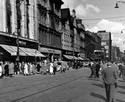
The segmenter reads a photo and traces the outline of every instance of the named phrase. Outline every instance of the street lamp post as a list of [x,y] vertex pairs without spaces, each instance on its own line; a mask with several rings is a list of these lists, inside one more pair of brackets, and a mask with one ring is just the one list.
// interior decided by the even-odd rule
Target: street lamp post
[[[125,3],[125,0],[120,0],[116,1],[116,3],[115,8],[119,8],[118,2],[119,3]],[[122,28],[121,33],[125,33],[122,31],[125,30],[124,28],[123,30]]]
[[20,33],[21,26],[20,28],[21,24],[21,12],[20,8],[21,2],[24,0],[16,0],[16,6],[17,20],[17,41],[16,39],[17,47],[17,55],[16,62],[19,63],[19,38],[21,31]]
[[[19,37],[21,34],[21,13],[20,6],[21,4],[24,0],[20,0],[16,0],[16,9],[17,13],[16,11],[17,15],[17,41],[16,39],[17,47],[17,55],[16,62],[19,63],[19,58],[20,60],[19,55]],[[28,7],[30,4],[29,5],[29,0],[26,0],[24,1],[26,1],[26,9],[27,23],[27,29],[28,31]],[[28,33],[29,32],[27,32],[27,33]]]

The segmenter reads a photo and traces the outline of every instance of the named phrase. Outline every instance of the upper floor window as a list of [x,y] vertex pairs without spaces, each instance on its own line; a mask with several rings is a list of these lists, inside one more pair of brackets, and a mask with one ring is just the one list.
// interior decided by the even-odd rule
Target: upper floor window
[[44,6],[46,5],[47,1],[48,0],[39,0],[38,3]]
[[54,4],[51,0],[50,2],[50,8],[53,12],[54,10]]
[[55,7],[55,9],[58,13],[60,9],[60,6],[56,4]]

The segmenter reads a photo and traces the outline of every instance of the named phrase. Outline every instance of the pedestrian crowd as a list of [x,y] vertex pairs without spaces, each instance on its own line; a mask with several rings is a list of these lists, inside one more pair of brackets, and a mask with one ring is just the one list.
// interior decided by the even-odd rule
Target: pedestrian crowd
[[98,60],[97,62],[95,61],[91,62],[90,61],[89,65],[91,72],[90,76],[88,77],[91,78],[99,78],[99,72],[101,67],[100,66],[100,62]]
[[119,62],[115,63],[117,62],[105,61],[106,62],[102,61],[104,62],[100,61],[102,62],[96,61],[98,62],[94,61],[89,64],[89,65],[91,72],[90,76],[89,77],[89,78],[94,79],[96,79],[101,78],[103,83],[103,87],[105,87],[106,97],[106,102],[116,102],[115,99],[115,93],[116,89],[118,86],[118,79],[121,78],[125,81],[125,63],[117,63]]
[[[46,75],[47,74],[51,75],[55,75],[57,71],[58,72],[63,73],[70,69],[70,67],[77,69],[79,69],[81,66],[82,68],[81,63],[73,62],[74,63],[58,60],[56,59],[52,62],[46,60],[39,62],[35,63],[29,62],[25,62],[15,63],[10,61],[0,62],[0,78],[7,77],[12,77],[19,74],[26,76],[38,74]],[[88,67],[90,68],[91,72],[89,78],[93,79],[97,79],[101,78],[103,82],[103,86],[105,87],[106,97],[106,102],[115,102],[115,91],[118,85],[118,78],[123,78],[124,82],[125,80],[125,63],[117,63],[109,61],[93,61],[89,63]]]
[[0,78],[7,77],[12,77],[16,75],[23,74],[21,75],[27,76],[37,74],[41,74],[45,75],[46,74],[54,75],[57,73],[55,72],[60,72],[62,73],[69,69],[69,66],[67,62],[63,61],[57,61],[56,58],[54,62],[51,62],[46,60],[39,62],[35,63],[29,62],[23,62],[15,63],[10,61],[0,62]]

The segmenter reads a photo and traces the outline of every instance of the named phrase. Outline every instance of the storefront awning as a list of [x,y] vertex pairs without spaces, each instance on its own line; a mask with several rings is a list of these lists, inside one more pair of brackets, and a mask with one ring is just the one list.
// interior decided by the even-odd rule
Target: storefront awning
[[39,50],[33,49],[35,53],[35,56],[40,57],[47,57],[44,55],[40,53],[42,52],[37,51]]
[[20,47],[21,50],[25,52],[28,56],[41,57],[47,57],[45,55],[41,54],[38,50],[34,49],[26,48]]
[[78,57],[78,61],[79,60],[83,61],[84,59],[80,57]]
[[17,55],[16,54],[16,51],[14,49],[13,50],[11,46],[5,45],[0,44],[0,46],[8,52],[13,56]]
[[[29,56],[42,57],[46,57],[38,51],[39,50],[27,48],[21,47],[19,47],[19,55],[22,56]],[[6,45],[0,44],[1,47],[5,49],[5,50],[11,54],[11,56],[16,56],[17,54],[17,47],[15,46]]]
[[63,55],[64,57],[70,60],[74,60],[72,59],[77,60],[80,58],[73,56],[67,55]]
[[[22,56],[27,56],[27,54],[19,48],[19,55]],[[12,56],[16,56],[17,54],[17,47],[13,46],[9,46],[12,47],[10,48],[14,50],[16,54]],[[7,44],[7,46],[8,46],[8,45]]]
[[70,60],[73,60],[73,56],[67,55],[63,55],[64,57]]
[[74,56],[73,55],[73,59],[78,60],[79,60],[79,58]]
[[[6,45],[0,44],[1,47],[11,54],[11,56],[16,56],[17,54],[17,47],[13,46]],[[27,54],[26,53],[19,49],[19,55],[22,56],[26,56]]]
[[89,59],[85,57],[84,58],[80,57],[78,57],[78,60],[85,61],[89,61]]

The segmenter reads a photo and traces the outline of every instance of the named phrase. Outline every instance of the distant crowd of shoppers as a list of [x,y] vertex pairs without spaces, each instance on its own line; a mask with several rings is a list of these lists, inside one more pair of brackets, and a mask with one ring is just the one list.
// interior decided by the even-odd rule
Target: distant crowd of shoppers
[[0,78],[5,77],[3,76],[8,77],[12,77],[17,74],[17,75],[20,74],[24,75],[25,76],[37,74],[44,74],[44,75],[46,74],[55,75],[57,71],[58,72],[60,71],[61,73],[64,72],[70,68],[70,66],[67,62],[63,61],[59,61],[56,59],[55,58],[54,62],[51,62],[46,60],[39,62],[35,63],[29,62],[23,62],[15,63],[10,61],[0,62]]
[[91,61],[89,65],[91,72],[91,73],[89,77],[89,78],[96,79],[101,78],[103,82],[103,86],[105,87],[106,97],[106,102],[116,102],[115,99],[115,92],[118,85],[118,79],[121,78],[125,81],[125,63],[121,63],[109,61],[92,61],[92,63]]
[[100,63],[101,62],[97,61],[98,62],[94,61],[90,63],[89,62],[89,66],[91,70],[91,74],[90,74],[89,78],[97,78],[95,77],[99,78],[99,73],[101,66],[100,68]]
[[[63,73],[70,69],[70,67],[74,68],[75,69],[80,69],[78,68],[83,67],[83,63],[79,61],[76,61],[68,62],[55,59],[53,62],[46,60],[39,62],[36,63],[26,62],[15,63],[10,61],[0,62],[0,78],[7,77],[12,77],[16,74],[21,74],[25,76],[27,76],[37,74],[41,74],[45,75],[47,74],[51,75],[55,75],[57,71],[58,72]],[[88,67],[90,68],[91,72],[90,76],[88,77],[93,79],[98,78],[96,79],[101,78],[103,81],[103,85],[105,86],[106,98],[106,102],[115,102],[115,96],[114,98],[115,90],[118,85],[118,78],[123,78],[124,82],[125,80],[125,63],[116,63],[109,61],[90,61]]]

